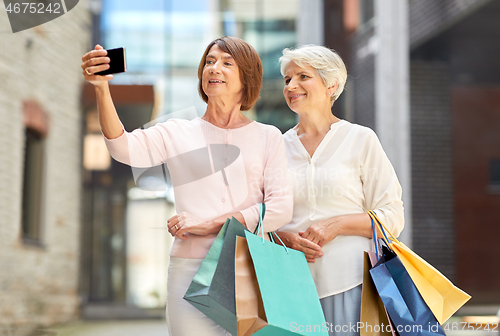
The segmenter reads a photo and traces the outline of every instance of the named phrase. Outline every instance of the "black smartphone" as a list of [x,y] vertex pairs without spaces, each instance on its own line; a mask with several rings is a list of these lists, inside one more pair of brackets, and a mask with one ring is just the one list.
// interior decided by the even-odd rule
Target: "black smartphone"
[[95,75],[104,75],[120,73],[126,72],[126,55],[124,46],[119,48],[111,49],[107,50],[107,55],[110,59],[110,68],[106,70],[99,72],[95,73]]

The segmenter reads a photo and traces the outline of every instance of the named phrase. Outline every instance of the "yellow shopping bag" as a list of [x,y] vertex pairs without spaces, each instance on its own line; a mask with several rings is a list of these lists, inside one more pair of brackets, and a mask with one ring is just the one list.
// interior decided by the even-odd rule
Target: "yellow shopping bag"
[[398,241],[379,219],[373,211],[367,212],[375,222],[381,233],[387,232],[391,237],[384,236],[384,239],[393,251],[397,254],[425,302],[433,313],[441,325],[450,317],[472,297],[457,287],[436,269],[402,243]]

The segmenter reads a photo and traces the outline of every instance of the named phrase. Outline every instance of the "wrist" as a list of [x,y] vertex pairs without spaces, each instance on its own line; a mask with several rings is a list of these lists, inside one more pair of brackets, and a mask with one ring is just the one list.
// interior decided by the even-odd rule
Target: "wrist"
[[219,218],[216,218],[209,220],[208,223],[207,223],[213,233],[218,233],[224,224],[226,219]]
[[334,233],[335,236],[342,235],[344,234],[344,227],[343,216],[336,216],[338,217],[331,218],[328,225],[329,229],[330,232]]
[[282,231],[275,231],[275,232],[287,247],[291,247],[291,244],[290,239],[289,239],[292,234],[290,232]]
[[107,81],[101,81],[103,82],[98,82],[92,83],[94,86],[94,90],[95,88],[96,93],[101,94],[109,91],[109,85]]

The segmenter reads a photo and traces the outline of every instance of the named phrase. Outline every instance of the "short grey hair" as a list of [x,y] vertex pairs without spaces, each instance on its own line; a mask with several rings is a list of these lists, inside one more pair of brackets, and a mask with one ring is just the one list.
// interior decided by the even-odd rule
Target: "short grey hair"
[[287,66],[290,62],[294,62],[299,66],[308,65],[314,68],[327,88],[333,86],[338,82],[338,86],[331,98],[332,104],[340,95],[343,91],[347,78],[347,72],[345,64],[337,52],[324,46],[314,45],[305,45],[293,49],[285,48],[282,55],[279,60],[281,64],[281,74],[285,76]]

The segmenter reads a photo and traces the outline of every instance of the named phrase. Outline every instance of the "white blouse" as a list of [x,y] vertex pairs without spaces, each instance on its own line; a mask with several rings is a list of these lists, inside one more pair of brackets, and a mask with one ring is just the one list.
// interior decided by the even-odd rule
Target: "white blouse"
[[[279,230],[292,232],[305,231],[311,224],[340,215],[365,213],[369,210],[374,210],[381,220],[394,235],[399,235],[404,225],[404,216],[401,187],[395,172],[376,135],[371,129],[342,120],[331,125],[329,131],[311,157],[302,144],[295,130],[291,129],[283,135],[287,152],[289,178],[293,187],[294,205],[292,221]],[[359,236],[344,236],[340,235],[322,247],[324,256],[309,264],[320,298],[344,292],[361,284],[363,275],[363,251],[373,251],[372,239]]]

